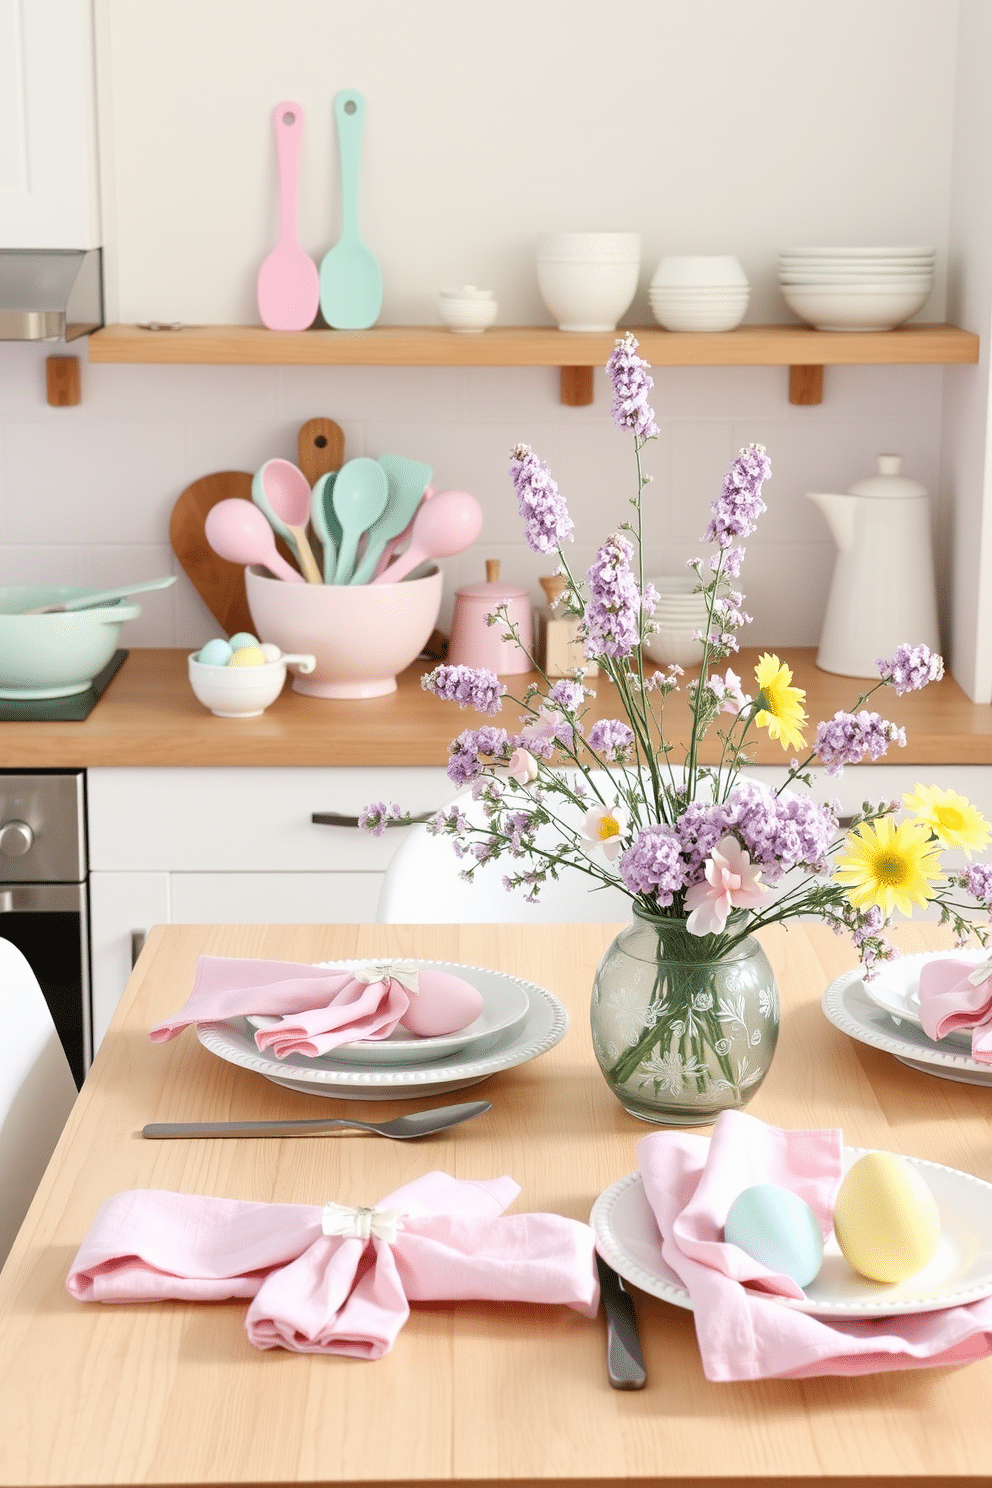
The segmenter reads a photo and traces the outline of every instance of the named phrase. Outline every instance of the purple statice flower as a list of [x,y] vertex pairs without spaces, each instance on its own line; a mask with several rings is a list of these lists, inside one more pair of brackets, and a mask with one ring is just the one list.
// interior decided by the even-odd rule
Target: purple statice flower
[[645,439],[657,436],[659,432],[654,413],[647,400],[654,383],[648,372],[649,364],[637,355],[638,341],[628,332],[617,343],[605,367],[612,380],[613,392],[611,415],[619,428],[632,431],[637,437]]
[[675,824],[675,830],[678,835],[685,864],[687,883],[691,884],[702,880],[706,861],[715,845],[727,833],[727,820],[726,809],[723,805],[691,800]]
[[614,534],[599,550],[586,576],[590,597],[584,617],[584,655],[589,658],[603,655],[616,659],[629,655],[638,642],[641,599],[630,566],[633,549],[629,541],[619,534]]
[[899,646],[891,659],[877,658],[876,664],[883,679],[892,683],[898,695],[925,687],[929,682],[938,680],[944,676],[944,659],[924,645],[912,646],[906,643]]
[[624,757],[634,741],[634,733],[627,723],[614,719],[602,719],[593,724],[589,732],[588,741],[590,748],[597,754],[608,761],[615,762]]
[[571,679],[563,678],[555,683],[550,690],[548,696],[549,701],[557,707],[573,713],[583,702],[585,691],[581,684]]
[[727,829],[737,834],[753,860],[762,866],[765,883],[776,883],[793,867],[803,867],[815,874],[825,874],[829,868],[827,854],[837,828],[836,817],[830,808],[818,804],[807,796],[787,791],[777,794],[757,780],[740,779],[723,806]]
[[832,719],[821,722],[818,726],[814,750],[827,775],[840,776],[845,765],[858,763],[867,755],[874,762],[886,754],[890,743],[905,747],[906,741],[905,730],[883,719],[880,714],[862,709],[857,715],[841,711],[836,712]]
[[492,716],[501,710],[501,699],[507,690],[492,671],[484,668],[472,668],[467,666],[442,664],[422,677],[421,684],[423,689],[433,693],[442,700],[456,702],[462,708],[472,706],[478,711]]
[[546,463],[533,453],[529,445],[519,444],[513,448],[509,471],[516,492],[520,514],[525,524],[525,540],[532,550],[539,553],[555,552],[565,540],[572,540],[573,524],[564,501]]
[[961,884],[974,899],[983,905],[986,910],[992,911],[992,866],[984,864],[977,864],[968,868],[961,877]]
[[639,832],[634,842],[620,857],[618,866],[625,885],[632,894],[653,895],[661,907],[672,904],[674,894],[681,891],[686,885],[685,865],[682,859],[680,839],[670,826],[660,824],[646,827]]
[[492,726],[485,726],[477,730],[464,730],[449,746],[448,776],[456,786],[462,787],[477,779],[483,770],[482,755],[487,755],[501,762],[509,756],[510,748],[506,731]]
[[402,820],[403,814],[398,804],[394,803],[376,802],[368,805],[361,810],[358,817],[358,827],[377,837],[382,835],[389,821],[394,820]]
[[702,540],[715,543],[722,549],[730,549],[738,538],[746,537],[755,531],[758,517],[767,509],[760,496],[763,482],[771,476],[771,465],[763,446],[752,444],[742,449],[725,476],[720,497],[712,502],[710,508],[713,516]]

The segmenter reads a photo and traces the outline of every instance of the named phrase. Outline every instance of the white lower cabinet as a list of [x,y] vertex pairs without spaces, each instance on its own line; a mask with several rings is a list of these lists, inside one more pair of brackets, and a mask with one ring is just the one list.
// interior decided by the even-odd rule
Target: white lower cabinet
[[[417,816],[435,811],[455,793],[442,768],[179,768],[91,769],[87,771],[94,1049],[98,1047],[124,989],[143,936],[154,923],[336,923],[373,921],[383,872],[407,830],[394,827],[375,839],[354,825],[360,809],[375,800],[394,801]],[[341,816],[345,824],[314,824],[313,813]]]

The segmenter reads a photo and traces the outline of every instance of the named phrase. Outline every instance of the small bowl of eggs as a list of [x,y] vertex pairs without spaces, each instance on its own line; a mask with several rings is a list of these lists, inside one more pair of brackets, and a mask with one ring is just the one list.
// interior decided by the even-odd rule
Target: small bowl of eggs
[[200,702],[219,718],[247,718],[260,716],[282,691],[290,663],[301,674],[312,673],[316,664],[315,656],[308,654],[285,654],[274,644],[261,642],[251,633],[240,632],[227,639],[214,638],[188,657],[188,675],[193,692]]

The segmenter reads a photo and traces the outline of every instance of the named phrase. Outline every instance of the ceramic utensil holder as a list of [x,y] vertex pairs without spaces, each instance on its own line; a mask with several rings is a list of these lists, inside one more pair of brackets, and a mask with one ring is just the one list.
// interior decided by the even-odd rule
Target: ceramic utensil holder
[[[498,676],[530,672],[533,650],[533,619],[529,591],[522,586],[499,582],[499,560],[486,560],[487,581],[466,585],[457,590],[447,659],[449,664],[489,669]],[[506,634],[505,627],[498,622],[492,625],[486,624],[486,615],[500,607],[504,607],[508,618],[516,627],[520,644]]]

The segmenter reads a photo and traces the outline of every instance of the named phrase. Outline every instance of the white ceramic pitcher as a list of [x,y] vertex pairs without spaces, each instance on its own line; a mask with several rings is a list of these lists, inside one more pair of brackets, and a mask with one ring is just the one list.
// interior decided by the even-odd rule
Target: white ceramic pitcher
[[853,484],[847,493],[806,493],[823,513],[839,548],[817,656],[817,666],[828,672],[857,677],[878,677],[876,658],[890,657],[900,643],[921,644],[940,650],[933,562],[929,492],[918,482],[901,475],[901,455],[883,453],[877,457],[879,473]]

